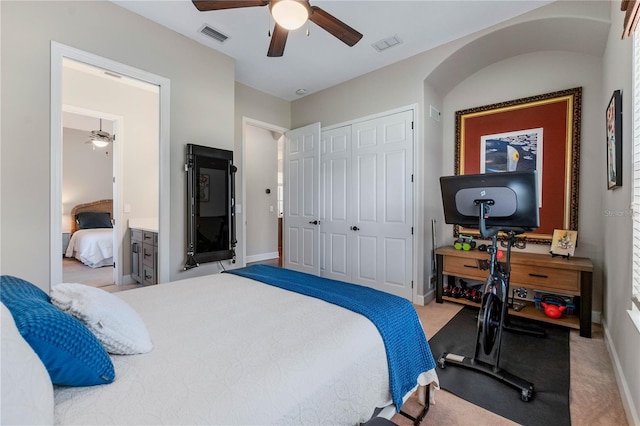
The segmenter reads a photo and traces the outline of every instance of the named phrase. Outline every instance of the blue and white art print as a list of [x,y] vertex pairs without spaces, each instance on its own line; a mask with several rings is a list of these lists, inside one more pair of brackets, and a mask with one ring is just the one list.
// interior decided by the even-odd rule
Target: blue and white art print
[[538,181],[538,187],[539,207],[542,207],[542,190],[543,128],[535,128],[504,133],[481,136],[480,149],[480,173],[489,173],[515,171],[537,171]]

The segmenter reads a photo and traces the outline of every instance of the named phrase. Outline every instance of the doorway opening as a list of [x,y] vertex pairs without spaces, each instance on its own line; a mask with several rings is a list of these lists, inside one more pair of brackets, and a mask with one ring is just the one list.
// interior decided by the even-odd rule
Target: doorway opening
[[242,223],[243,233],[243,257],[245,264],[264,263],[276,266],[282,266],[282,215],[284,203],[283,198],[283,162],[284,132],[288,129],[244,117],[243,122],[242,177],[244,211]]
[[[169,178],[170,173],[169,158],[169,103],[170,83],[168,79],[52,41],[51,50],[51,207],[50,213],[51,219],[50,251],[51,261],[50,284],[54,285],[63,281],[62,255],[64,238],[62,222],[66,207],[63,202],[63,112],[65,107],[82,104],[74,101],[78,99],[64,92],[64,62],[70,61],[90,67],[103,75],[109,74],[112,78],[127,79],[155,86],[156,107],[151,111],[146,111],[156,117],[155,132],[156,154],[146,158],[147,162],[155,164],[157,171],[150,182],[146,182],[146,188],[156,193],[156,200],[152,204],[156,217],[158,232],[159,282],[169,282],[169,225],[170,221]],[[116,269],[121,271],[115,274],[114,283],[119,284],[127,284],[128,258],[124,253],[126,248],[127,222],[122,215],[131,211],[133,205],[124,195],[123,174],[118,172],[124,154],[116,143],[132,143],[140,140],[132,130],[136,120],[129,120],[116,114],[104,117],[115,121],[113,132],[117,134],[114,154],[113,199],[114,230],[116,241],[115,246],[118,254],[114,260]],[[95,111],[113,111],[112,107],[89,104],[83,108]],[[145,180],[144,176],[133,172],[135,179]],[[100,97],[95,94],[89,101],[98,101]]]
[[[63,282],[81,283],[98,287],[104,287],[116,284],[121,268],[115,268],[119,255],[116,234],[113,225],[121,220],[113,210],[113,200],[117,195],[114,189],[114,177],[119,175],[118,164],[115,160],[118,156],[117,147],[113,140],[116,133],[114,129],[122,127],[122,120],[104,112],[95,111],[63,104],[63,135],[62,216]],[[86,217],[87,212],[94,217],[103,218],[99,223],[83,223],[82,230],[78,220]],[[98,136],[98,142],[94,144],[94,136]]]

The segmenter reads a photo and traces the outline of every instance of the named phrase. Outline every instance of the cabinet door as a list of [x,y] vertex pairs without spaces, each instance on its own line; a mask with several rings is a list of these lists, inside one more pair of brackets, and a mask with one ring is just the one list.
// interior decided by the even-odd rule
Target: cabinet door
[[143,265],[153,268],[154,266],[154,247],[152,244],[144,243],[142,245],[142,261]]
[[143,265],[142,270],[143,275],[142,278],[142,283],[146,285],[156,284],[156,276],[155,271],[153,266]]
[[135,281],[139,283],[143,283],[142,274],[142,264],[143,260],[142,253],[143,249],[142,240],[143,238],[142,231],[138,229],[130,229],[131,237],[131,278]]
[[131,262],[131,278],[137,282],[142,283],[141,274],[141,252],[142,246],[140,242],[132,239],[131,242],[131,255],[132,253]]

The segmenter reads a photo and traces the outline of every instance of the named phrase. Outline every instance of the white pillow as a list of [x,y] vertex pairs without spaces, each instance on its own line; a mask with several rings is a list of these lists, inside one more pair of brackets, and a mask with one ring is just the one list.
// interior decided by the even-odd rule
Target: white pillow
[[28,425],[53,424],[54,414],[54,403],[53,386],[48,372],[39,357],[19,333],[11,313],[5,305],[1,303],[1,406],[0,423],[4,425]]
[[115,295],[101,289],[81,284],[67,283],[54,285],[51,292],[51,300],[53,304],[76,318],[86,325],[103,345],[108,353],[120,355],[127,355],[145,353],[152,350],[153,345],[146,327],[142,319],[136,311],[124,301]]

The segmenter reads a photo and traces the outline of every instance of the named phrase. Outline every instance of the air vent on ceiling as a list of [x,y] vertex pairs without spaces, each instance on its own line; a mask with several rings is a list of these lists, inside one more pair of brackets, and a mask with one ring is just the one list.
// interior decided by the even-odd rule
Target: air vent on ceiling
[[371,45],[379,52],[395,46],[402,43],[402,42],[397,36],[393,36],[379,41]]
[[212,38],[222,43],[223,42],[230,38],[217,30],[207,25],[205,25],[201,28],[200,32],[207,36]]

